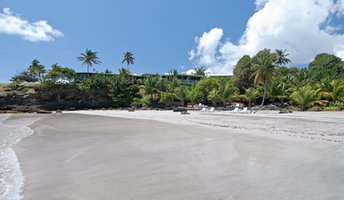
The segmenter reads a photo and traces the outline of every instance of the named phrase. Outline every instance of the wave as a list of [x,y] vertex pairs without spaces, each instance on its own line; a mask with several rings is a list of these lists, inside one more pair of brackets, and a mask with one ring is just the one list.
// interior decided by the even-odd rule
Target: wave
[[22,199],[22,189],[25,179],[21,170],[19,162],[14,150],[12,148],[13,145],[17,143],[23,138],[29,136],[34,132],[29,128],[27,127],[28,123],[20,124],[19,128],[18,125],[11,125],[4,123],[11,115],[0,115],[0,199],[5,200],[18,200]]

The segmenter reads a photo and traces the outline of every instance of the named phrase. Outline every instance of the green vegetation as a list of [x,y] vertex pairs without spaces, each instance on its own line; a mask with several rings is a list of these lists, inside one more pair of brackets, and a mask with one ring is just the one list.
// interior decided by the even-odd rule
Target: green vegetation
[[[54,94],[53,98],[77,99],[77,102],[86,102],[85,105],[93,105],[97,107],[108,104],[97,105],[97,98],[112,102],[111,107],[165,107],[194,105],[198,103],[216,106],[224,106],[234,103],[243,103],[250,107],[254,106],[258,108],[269,104],[273,104],[281,108],[297,108],[301,110],[344,110],[344,62],[341,58],[325,53],[317,55],[307,68],[291,68],[284,66],[291,63],[285,50],[272,51],[268,49],[264,49],[252,57],[244,55],[234,67],[234,74],[232,78],[207,77],[205,67],[195,67],[195,75],[202,75],[202,79],[193,85],[186,85],[178,78],[178,70],[171,70],[168,76],[161,76],[157,74],[144,74],[142,80],[134,82],[134,77],[129,70],[129,65],[135,64],[132,52],[125,52],[122,63],[127,65],[127,68],[121,68],[116,76],[108,70],[104,73],[100,73],[89,75],[89,68],[96,64],[101,64],[96,52],[87,49],[77,59],[87,66],[88,76],[75,83],[76,73],[73,69],[59,66],[56,62],[49,70],[37,60],[33,60],[26,70],[15,75],[11,79],[11,87],[26,94],[34,94],[35,90],[48,91],[55,88],[58,94]],[[74,97],[62,90],[72,90],[80,96]],[[1,86],[2,97],[4,92],[8,86]],[[25,88],[28,83],[34,83],[29,89]],[[6,90],[7,94],[15,94]]]
[[327,54],[321,54],[317,55],[307,68],[290,68],[283,66],[291,62],[288,58],[285,50],[276,50],[273,54],[269,49],[264,49],[251,59],[248,55],[242,57],[234,68],[234,74],[233,79],[234,83],[248,104],[257,104],[257,100],[261,100],[261,106],[265,105],[265,101],[283,107],[298,107],[302,110],[306,110],[310,109],[314,106],[323,110],[340,110],[344,109],[343,105],[344,99],[344,63],[338,56]]

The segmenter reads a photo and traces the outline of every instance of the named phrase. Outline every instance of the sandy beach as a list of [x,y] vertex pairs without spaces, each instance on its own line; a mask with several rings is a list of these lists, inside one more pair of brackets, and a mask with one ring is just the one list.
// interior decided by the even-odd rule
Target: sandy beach
[[[182,115],[168,111],[137,111],[133,112],[121,111],[78,111],[62,114],[55,114],[42,118],[29,127],[35,132],[24,138],[14,146],[22,170],[26,180],[22,192],[23,199],[168,199],[251,199],[344,199],[344,150],[343,146],[344,112],[322,113],[297,113],[282,115],[271,112],[262,112],[255,115],[245,115],[222,112],[207,113],[193,112],[189,115]],[[17,116],[12,116],[7,122],[13,123]]]

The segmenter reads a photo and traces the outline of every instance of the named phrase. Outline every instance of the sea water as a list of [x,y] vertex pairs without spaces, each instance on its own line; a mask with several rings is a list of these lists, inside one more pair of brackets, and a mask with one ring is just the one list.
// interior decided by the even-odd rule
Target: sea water
[[0,200],[17,200],[22,198],[21,193],[22,187],[24,183],[24,177],[22,172],[20,168],[20,165],[14,150],[13,151],[12,146],[18,142],[23,138],[29,136],[34,132],[26,125],[32,124],[25,120],[20,123],[14,125],[8,124],[5,121],[11,116],[9,115],[0,114]]

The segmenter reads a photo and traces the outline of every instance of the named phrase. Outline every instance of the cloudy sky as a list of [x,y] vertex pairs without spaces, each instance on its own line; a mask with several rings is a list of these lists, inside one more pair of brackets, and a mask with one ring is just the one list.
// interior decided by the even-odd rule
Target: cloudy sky
[[220,73],[231,74],[233,66],[242,55],[246,54],[253,55],[258,51],[264,48],[279,49],[286,49],[294,65],[302,65],[312,60],[316,54],[323,52],[332,53],[344,58],[344,0],[244,0],[216,0],[210,1],[186,0],[117,0],[109,1],[101,0],[96,2],[88,0],[80,1],[61,0],[57,1],[36,0],[24,1],[0,0],[0,82],[6,82],[12,74],[25,70],[33,59],[38,59],[43,64],[48,67],[55,63],[68,67],[72,67],[77,71],[83,71],[87,69],[77,61],[76,57],[87,48],[97,51],[103,64],[95,67],[96,72],[108,69],[116,72],[122,66],[121,62],[124,51],[132,51],[136,60],[135,66],[131,67],[133,72],[139,74],[148,72],[155,73],[163,73],[175,68],[181,72],[186,72],[196,66],[206,66],[211,73]]

